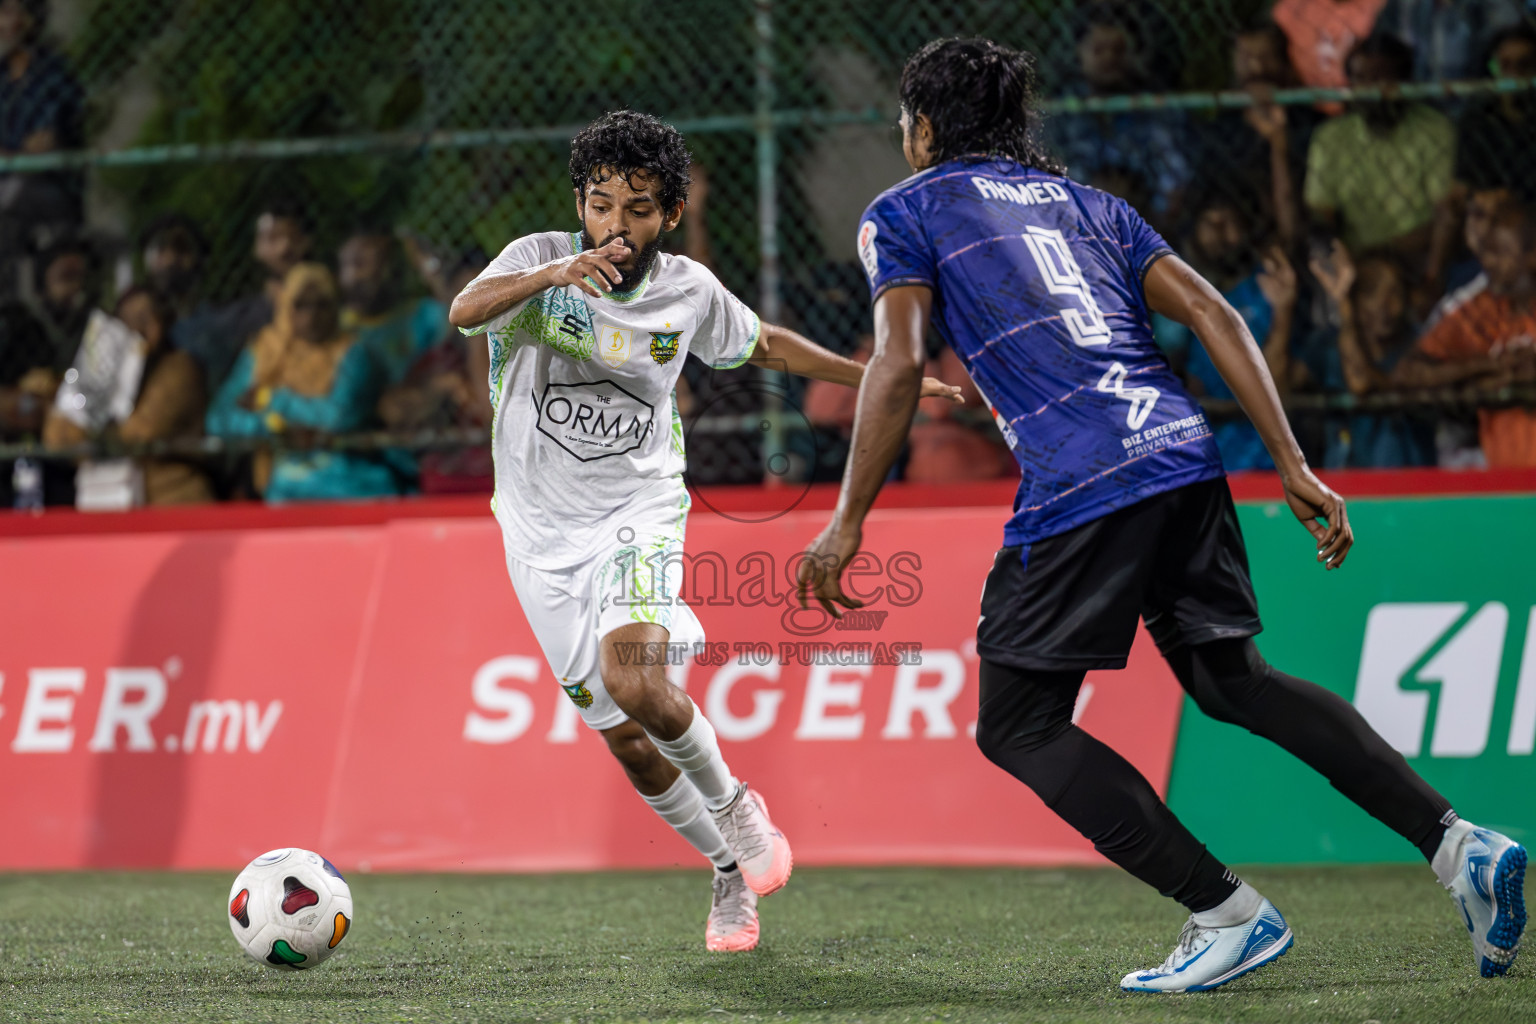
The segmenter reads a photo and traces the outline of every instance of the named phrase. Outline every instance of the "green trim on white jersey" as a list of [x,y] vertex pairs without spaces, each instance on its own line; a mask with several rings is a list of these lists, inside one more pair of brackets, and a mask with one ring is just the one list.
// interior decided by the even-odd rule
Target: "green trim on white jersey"
[[712,369],[727,370],[738,368],[749,361],[761,336],[762,326],[761,319],[753,312],[749,310],[752,314],[754,322],[753,332],[748,344],[740,358],[735,361],[721,364],[712,364]]

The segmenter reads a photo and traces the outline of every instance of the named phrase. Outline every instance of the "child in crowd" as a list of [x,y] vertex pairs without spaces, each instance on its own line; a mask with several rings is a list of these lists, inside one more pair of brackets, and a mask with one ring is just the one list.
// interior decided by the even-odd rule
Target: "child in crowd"
[[[1409,278],[1401,262],[1384,253],[1366,254],[1356,264],[1342,244],[1336,241],[1328,258],[1312,260],[1311,269],[1318,284],[1337,307],[1340,327],[1315,331],[1304,360],[1312,383],[1328,393],[1348,392],[1359,398],[1396,390],[1390,376],[1413,347],[1415,335],[1409,312]],[[1434,421],[1418,414],[1401,412],[1331,414],[1326,418],[1322,465],[1327,469],[1429,466],[1435,464]]]
[[[1490,388],[1536,382],[1536,217],[1529,208],[1510,200],[1497,209],[1480,254],[1487,278],[1487,288],[1451,310],[1425,332],[1411,356],[1400,363],[1392,377],[1397,384],[1407,387],[1435,387],[1477,385]],[[1505,408],[1479,408],[1479,440],[1488,467],[1536,467],[1536,409],[1517,405]]]

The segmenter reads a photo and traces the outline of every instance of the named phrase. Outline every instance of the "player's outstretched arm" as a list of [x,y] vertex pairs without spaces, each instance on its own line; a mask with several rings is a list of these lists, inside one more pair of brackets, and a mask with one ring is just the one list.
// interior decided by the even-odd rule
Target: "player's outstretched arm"
[[925,359],[925,336],[932,305],[932,290],[922,286],[899,286],[882,293],[874,306],[876,349],[866,369],[860,389],[855,422],[839,499],[831,521],[809,548],[798,574],[798,597],[804,607],[808,590],[833,617],[841,617],[836,605],[855,609],[861,603],[841,592],[840,575],[862,542],[862,524],[905,441],[920,397]]
[[[754,364],[810,378],[858,388],[867,370],[864,365],[831,352],[792,330],[764,322],[762,326],[762,336],[748,361]],[[923,377],[921,383],[920,398],[939,397],[961,405],[964,400],[960,388],[931,377]]]
[[1288,505],[1317,542],[1317,557],[1329,570],[1341,566],[1354,540],[1343,499],[1317,479],[1307,465],[1286,418],[1266,361],[1243,319],[1211,284],[1175,255],[1157,260],[1146,274],[1144,285],[1149,308],[1192,329],[1262,438],[1280,474]]
[[600,297],[610,291],[622,276],[613,264],[628,258],[629,250],[624,238],[616,238],[599,249],[582,252],[537,266],[481,276],[471,283],[453,299],[449,312],[450,324],[461,329],[471,329],[487,323],[518,304],[549,288],[574,285],[592,297]]

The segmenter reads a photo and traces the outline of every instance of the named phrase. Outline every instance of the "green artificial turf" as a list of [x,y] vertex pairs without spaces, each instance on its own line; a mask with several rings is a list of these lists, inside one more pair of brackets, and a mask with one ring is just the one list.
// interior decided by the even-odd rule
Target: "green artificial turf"
[[1489,1022],[1536,1021],[1536,956],[1521,960],[1504,980],[1478,978],[1465,928],[1426,867],[1257,868],[1245,874],[1288,915],[1298,941],[1286,957],[1213,993],[1174,997],[1125,994],[1116,987],[1123,973],[1162,961],[1184,921],[1179,908],[1114,870],[800,869],[786,890],[762,902],[763,942],[750,954],[708,954],[701,928],[710,898],[707,871],[540,876],[352,875],[356,925],[335,957],[308,973],[278,973],[241,954],[224,919],[229,878],[221,874],[0,874],[0,1021],[488,1021],[679,1020],[992,1021]]

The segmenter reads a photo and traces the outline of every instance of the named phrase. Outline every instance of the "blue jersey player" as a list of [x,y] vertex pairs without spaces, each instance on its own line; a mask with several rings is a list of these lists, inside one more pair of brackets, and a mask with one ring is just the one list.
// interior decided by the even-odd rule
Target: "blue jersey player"
[[1343,565],[1353,540],[1343,501],[1310,472],[1290,431],[1264,361],[1241,317],[1123,201],[1074,182],[1035,144],[1032,58],[984,39],[931,42],[908,61],[900,83],[904,148],[915,175],[877,197],[859,226],[859,248],[875,301],[876,348],[861,388],[850,458],[834,519],[812,545],[799,582],[830,611],[858,605],[840,590],[840,573],[861,543],[861,525],[904,441],[919,394],[926,331],[931,327],[959,354],[991,408],[1023,472],[1019,491],[984,590],[976,644],[981,660],[977,741],[984,755],[1027,785],[1112,861],[1185,906],[1192,915],[1164,964],[1124,976],[1127,991],[1178,992],[1211,989],[1279,957],[1293,944],[1292,932],[1277,908],[1205,850],[1126,760],[1073,724],[1072,711],[1086,670],[1122,668],[1141,617],[1182,685],[1204,712],[1277,743],[1323,774],[1337,789],[1418,847],[1461,909],[1484,977],[1508,971],[1525,921],[1522,888],[1526,852],[1509,838],[1466,822],[1337,694],[1269,667],[1251,639],[1261,628],[1240,530],[1210,426],[1152,341],[1150,314],[1159,313],[1192,328],[1253,422],[1277,465],[1287,503],[1313,538],[1317,559],[1331,570]]

